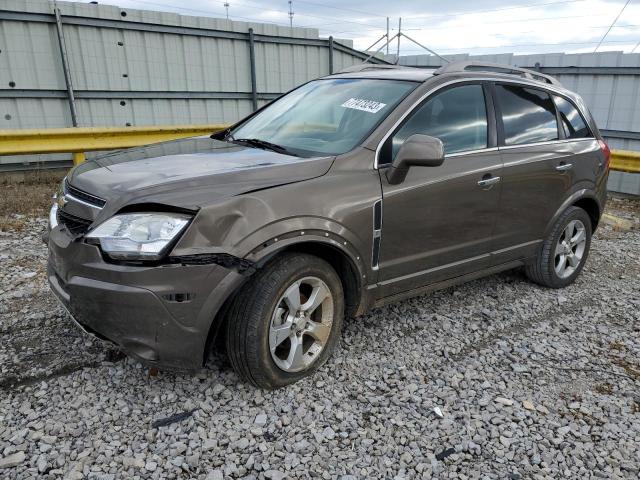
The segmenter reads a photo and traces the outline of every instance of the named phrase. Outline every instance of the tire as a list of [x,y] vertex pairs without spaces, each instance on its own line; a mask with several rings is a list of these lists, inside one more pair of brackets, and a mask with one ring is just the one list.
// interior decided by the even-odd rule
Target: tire
[[[234,301],[227,316],[226,349],[232,367],[241,378],[257,387],[271,389],[286,386],[312,374],[330,357],[339,339],[344,313],[344,296],[342,283],[334,269],[325,261],[312,255],[297,253],[288,253],[277,257],[256,273],[240,292]],[[311,297],[320,301],[327,290],[330,295],[313,309]],[[296,316],[294,311],[305,311],[302,315]],[[296,296],[300,306],[296,308]],[[305,305],[311,305],[307,312]]]
[[[562,213],[553,226],[550,233],[544,241],[533,263],[524,267],[528,278],[534,282],[550,288],[562,288],[572,284],[581,272],[587,260],[591,242],[592,228],[590,217],[584,210],[578,207],[570,207]],[[584,227],[584,240],[573,245],[573,241],[567,242],[567,235],[571,225],[575,226],[571,239],[577,239],[580,227]],[[563,256],[566,268],[562,268]]]

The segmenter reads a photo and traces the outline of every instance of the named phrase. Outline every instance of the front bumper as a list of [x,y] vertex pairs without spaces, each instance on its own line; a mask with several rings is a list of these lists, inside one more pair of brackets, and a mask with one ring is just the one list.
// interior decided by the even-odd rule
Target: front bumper
[[190,369],[200,368],[207,355],[207,342],[216,314],[225,301],[243,282],[244,277],[235,271],[218,265],[164,265],[151,267],[122,265],[105,262],[98,247],[70,237],[63,228],[56,226],[48,234],[49,259],[47,268],[49,283],[53,292],[74,319],[83,329],[115,343],[125,352],[148,363],[171,368]]

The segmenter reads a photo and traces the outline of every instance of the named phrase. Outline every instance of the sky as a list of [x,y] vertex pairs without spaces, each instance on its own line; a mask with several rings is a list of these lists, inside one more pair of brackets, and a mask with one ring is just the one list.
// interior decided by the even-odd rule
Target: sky
[[[355,48],[366,49],[386,33],[386,23],[389,16],[391,37],[398,31],[398,19],[403,18],[401,31],[416,41],[443,55],[456,53],[489,54],[506,52],[525,53],[569,52],[620,51],[640,53],[640,0],[406,0],[391,1],[387,0],[292,0],[293,26],[316,28],[322,37],[348,38],[353,40]],[[225,17],[227,10],[231,20],[263,22],[289,26],[289,0],[101,0],[100,3],[130,8],[167,11],[187,15]],[[415,55],[427,52],[404,37],[400,45],[400,55]],[[395,53],[398,44],[394,41],[390,47],[390,53]],[[381,40],[373,50],[383,45]]]

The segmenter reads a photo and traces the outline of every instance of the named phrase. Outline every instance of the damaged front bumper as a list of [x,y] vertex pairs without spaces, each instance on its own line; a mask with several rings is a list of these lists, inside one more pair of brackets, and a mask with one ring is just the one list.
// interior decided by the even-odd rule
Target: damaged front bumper
[[116,344],[128,354],[154,365],[185,369],[199,369],[208,355],[210,333],[218,327],[214,322],[218,311],[231,294],[242,284],[246,277],[236,268],[209,263],[199,264],[170,263],[154,266],[123,265],[105,262],[98,247],[73,238],[62,227],[54,225],[46,238],[49,247],[48,276],[51,289],[76,322],[86,331]]

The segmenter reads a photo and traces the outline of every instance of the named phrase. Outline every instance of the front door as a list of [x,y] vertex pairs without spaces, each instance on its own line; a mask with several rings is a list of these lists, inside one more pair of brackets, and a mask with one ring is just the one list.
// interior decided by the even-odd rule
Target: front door
[[[493,114],[490,98],[483,85],[467,83],[436,92],[413,112],[386,141],[380,153],[380,172],[383,194],[381,245],[378,263],[380,296],[385,297],[485,268],[489,264],[500,193],[501,162],[495,144]],[[402,184],[392,185],[386,181],[384,165],[391,162],[405,139],[417,132],[442,139],[445,147],[445,161],[440,167],[412,167]]]

